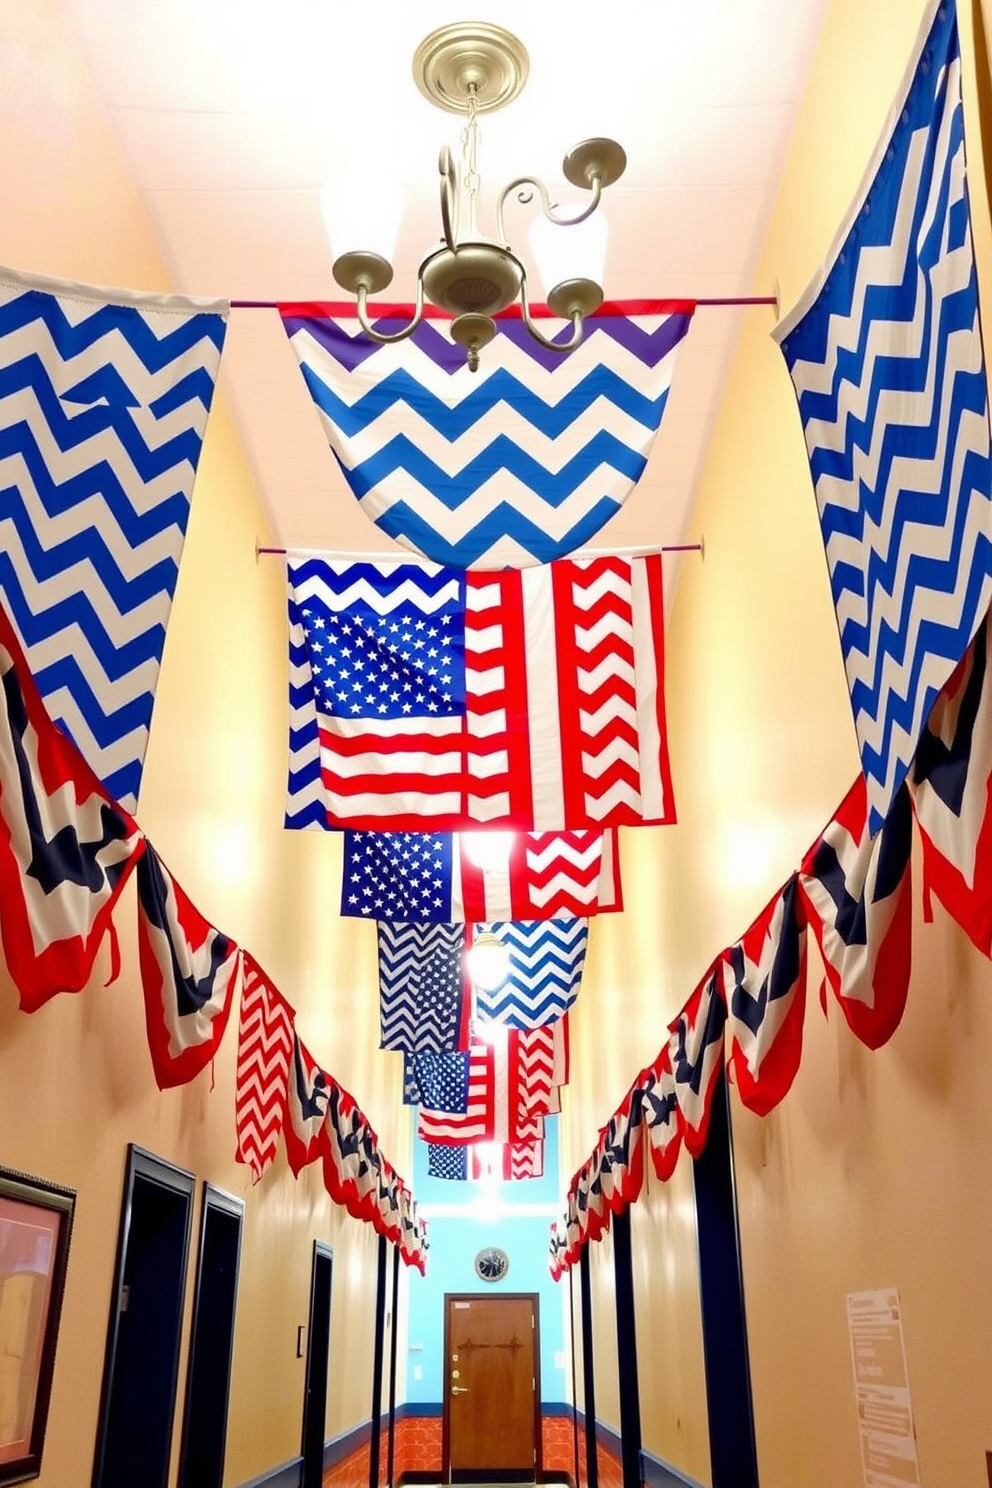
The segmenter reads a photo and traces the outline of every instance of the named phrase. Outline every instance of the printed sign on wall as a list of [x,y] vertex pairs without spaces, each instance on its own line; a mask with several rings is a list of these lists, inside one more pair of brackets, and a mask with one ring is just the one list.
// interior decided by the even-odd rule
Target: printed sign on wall
[[921,1488],[910,1394],[899,1295],[894,1288],[848,1294],[847,1307],[865,1488]]

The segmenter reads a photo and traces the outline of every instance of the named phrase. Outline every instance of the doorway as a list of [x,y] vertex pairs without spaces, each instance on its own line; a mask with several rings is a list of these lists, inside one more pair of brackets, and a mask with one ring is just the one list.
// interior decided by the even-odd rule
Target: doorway
[[445,1360],[443,1417],[443,1477],[450,1482],[534,1482],[542,1471],[540,1423],[541,1405],[538,1294],[503,1294],[496,1296],[481,1294],[445,1294]]
[[330,1319],[333,1253],[328,1245],[315,1240],[313,1250],[307,1349],[302,1442],[303,1470],[300,1488],[321,1488],[323,1478],[327,1393],[329,1369]]
[[168,1479],[180,1352],[180,1342],[195,1176],[131,1144],[128,1153],[106,1355],[93,1481],[94,1488],[165,1488]]
[[199,1254],[187,1376],[185,1411],[178,1483],[180,1488],[221,1488],[224,1467],[237,1290],[244,1209],[243,1201],[206,1182],[203,1191]]

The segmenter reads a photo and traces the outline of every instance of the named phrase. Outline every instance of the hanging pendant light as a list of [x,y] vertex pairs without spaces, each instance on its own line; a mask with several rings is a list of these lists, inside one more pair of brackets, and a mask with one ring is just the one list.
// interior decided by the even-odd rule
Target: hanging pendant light
[[505,203],[513,193],[525,204],[538,199],[545,218],[560,227],[574,226],[590,217],[599,205],[602,191],[621,176],[627,163],[623,148],[613,140],[598,137],[580,143],[563,160],[563,174],[573,186],[591,193],[590,203],[574,215],[561,215],[542,180],[522,175],[504,187],[496,202],[494,239],[483,236],[479,225],[478,114],[503,108],[519,94],[527,78],[530,62],[521,41],[503,28],[482,23],[457,23],[434,30],[418,47],[412,68],[419,88],[438,108],[465,116],[460,160],[456,163],[446,144],[439,157],[442,242],[418,266],[415,309],[409,325],[387,335],[374,329],[368,317],[368,297],[385,290],[393,278],[393,266],[380,254],[360,250],[347,252],[335,259],[332,270],[338,285],[356,296],[358,318],[366,335],[383,345],[408,338],[422,321],[425,299],[454,315],[450,335],[466,349],[469,370],[478,370],[480,350],[497,334],[493,317],[519,299],[523,322],[532,337],[549,350],[565,353],[581,343],[585,318],[601,305],[604,291],[592,278],[570,278],[557,283],[546,296],[550,311],[573,324],[570,338],[560,342],[544,336],[531,317],[525,266],[507,242],[503,218]]

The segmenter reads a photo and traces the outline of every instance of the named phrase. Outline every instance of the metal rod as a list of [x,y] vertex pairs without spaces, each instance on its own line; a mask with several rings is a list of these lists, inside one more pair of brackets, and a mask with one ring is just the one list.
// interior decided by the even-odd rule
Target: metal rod
[[389,1390],[388,1402],[389,1430],[387,1454],[387,1488],[393,1488],[395,1459],[396,1400],[397,1350],[397,1322],[399,1287],[399,1270],[400,1254],[398,1245],[393,1247],[390,1347]]
[[[415,563],[428,561],[413,553],[400,557],[388,552],[350,552],[337,550],[310,548],[292,548],[258,545],[256,549],[256,556],[277,555],[324,556],[352,561]],[[603,556],[647,556],[659,553],[704,552],[704,542],[683,544],[635,546],[597,550],[591,549],[581,549],[570,556],[574,559]]]
[[[690,296],[665,297],[669,299],[675,298],[693,303],[696,307],[716,308],[764,305],[777,306],[778,302],[776,295],[769,296],[739,296],[694,298]],[[268,300],[258,300],[241,299],[229,301],[232,309],[278,309],[281,303],[298,303],[294,301],[279,302]],[[376,306],[372,305],[369,309],[374,312]]]

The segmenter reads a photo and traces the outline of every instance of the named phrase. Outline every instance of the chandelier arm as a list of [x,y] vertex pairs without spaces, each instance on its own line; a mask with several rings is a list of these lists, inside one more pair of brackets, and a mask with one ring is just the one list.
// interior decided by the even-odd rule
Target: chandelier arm
[[559,215],[556,207],[552,205],[547,187],[538,178],[524,177],[515,179],[504,188],[499,197],[496,210],[497,236],[500,242],[509,247],[503,223],[503,211],[505,203],[510,194],[524,187],[533,187],[539,193],[543,213],[551,221],[557,225],[567,226],[576,225],[588,219],[595,211],[600,203],[602,192],[601,178],[597,175],[593,175],[590,187],[592,198],[590,204],[581,212],[572,216]]
[[520,294],[523,321],[530,335],[544,347],[554,352],[566,353],[574,349],[581,343],[584,333],[583,315],[576,309],[571,315],[573,334],[567,342],[556,342],[545,337],[538,329],[531,316],[529,299],[527,294],[526,279],[521,284]]
[[418,327],[423,317],[424,295],[422,282],[418,277],[416,302],[412,319],[406,326],[396,333],[387,334],[381,333],[374,329],[367,315],[367,300],[368,292],[365,284],[359,284],[356,291],[357,305],[357,317],[364,333],[379,344],[391,344],[407,339]]

